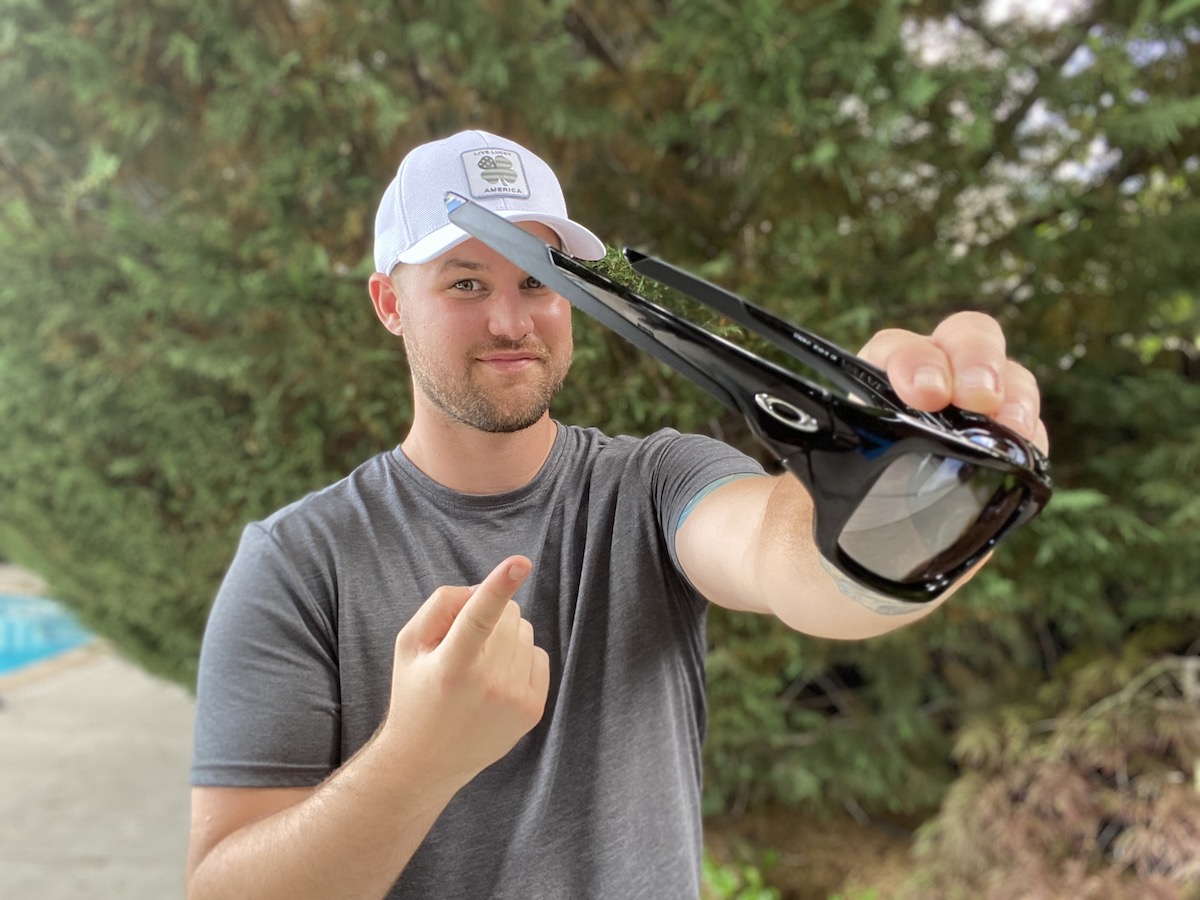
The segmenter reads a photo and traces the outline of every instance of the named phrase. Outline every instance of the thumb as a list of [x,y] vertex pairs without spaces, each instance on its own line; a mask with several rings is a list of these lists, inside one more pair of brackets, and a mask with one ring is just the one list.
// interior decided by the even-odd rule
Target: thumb
[[462,607],[446,638],[447,652],[464,662],[471,657],[477,655],[493,632],[509,601],[531,571],[532,564],[525,556],[511,556],[497,565],[473,592]]

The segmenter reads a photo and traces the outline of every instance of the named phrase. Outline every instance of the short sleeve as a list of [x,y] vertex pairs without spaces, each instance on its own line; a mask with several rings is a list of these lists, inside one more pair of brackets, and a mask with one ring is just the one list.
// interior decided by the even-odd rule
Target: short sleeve
[[729,445],[710,437],[692,434],[681,434],[671,429],[663,429],[646,439],[646,457],[647,469],[644,474],[653,496],[658,513],[660,526],[672,563],[682,573],[675,547],[675,533],[686,510],[706,491],[732,478],[766,475],[758,462]]
[[200,786],[278,787],[319,785],[340,762],[340,695],[333,599],[314,589],[314,581],[296,570],[287,551],[261,523],[248,525],[211,610],[202,646],[197,685],[196,731],[191,784]]

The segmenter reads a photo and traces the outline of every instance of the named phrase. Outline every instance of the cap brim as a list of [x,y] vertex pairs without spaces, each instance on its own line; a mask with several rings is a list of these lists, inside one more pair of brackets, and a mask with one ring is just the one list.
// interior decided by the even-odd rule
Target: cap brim
[[[602,241],[586,228],[568,219],[551,215],[514,210],[496,210],[497,214],[511,221],[536,221],[552,229],[562,241],[562,251],[573,257],[586,260],[599,260],[605,258],[606,248]],[[417,242],[398,256],[397,263],[420,264],[434,259],[472,237],[454,224],[448,223]]]

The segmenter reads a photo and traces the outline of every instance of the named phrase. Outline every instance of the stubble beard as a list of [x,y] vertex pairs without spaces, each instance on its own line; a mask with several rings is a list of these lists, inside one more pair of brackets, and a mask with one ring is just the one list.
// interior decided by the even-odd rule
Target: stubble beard
[[[556,358],[541,341],[497,342],[472,350],[456,369],[443,360],[433,359],[420,344],[406,340],[406,353],[415,385],[436,408],[452,420],[487,433],[513,433],[530,427],[540,420],[563,385],[570,366],[572,353],[569,346],[564,358]],[[477,358],[491,352],[531,352],[537,355],[536,372],[526,373],[519,383],[507,386],[485,384],[480,376],[487,375]]]

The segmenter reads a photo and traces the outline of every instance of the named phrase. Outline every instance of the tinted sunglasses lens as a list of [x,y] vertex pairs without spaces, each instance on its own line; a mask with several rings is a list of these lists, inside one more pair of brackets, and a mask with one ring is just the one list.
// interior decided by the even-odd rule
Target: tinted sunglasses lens
[[914,583],[949,572],[978,552],[1019,509],[1025,494],[1014,477],[1002,471],[932,454],[911,454],[897,458],[878,479],[844,527],[839,539],[840,549],[862,567],[897,583]]

